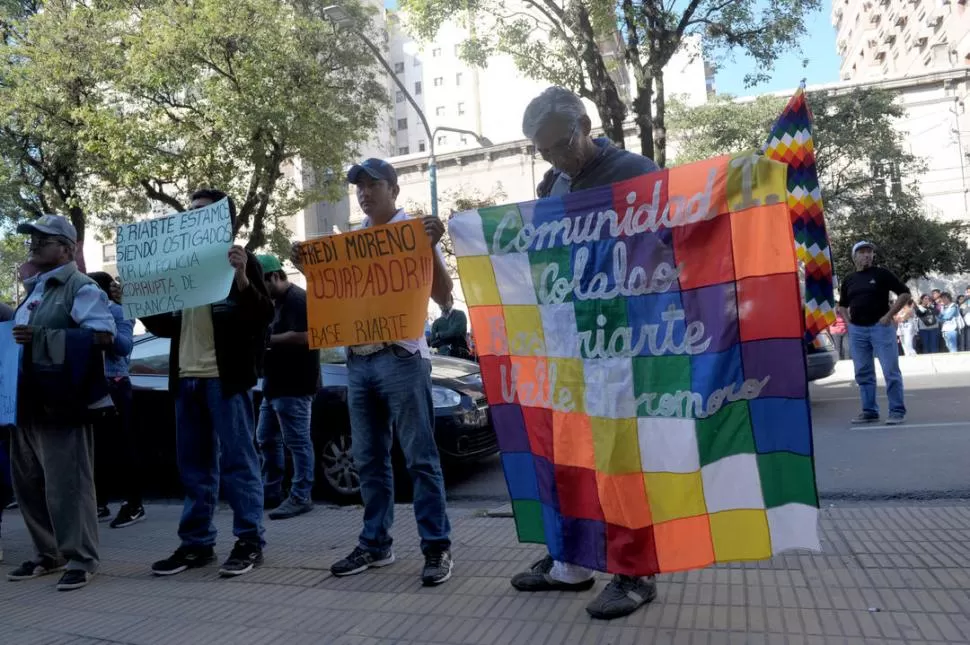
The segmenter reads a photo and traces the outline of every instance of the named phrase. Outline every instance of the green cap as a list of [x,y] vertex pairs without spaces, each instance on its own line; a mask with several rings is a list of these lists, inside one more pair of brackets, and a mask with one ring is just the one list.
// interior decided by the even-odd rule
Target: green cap
[[273,255],[265,254],[256,256],[262,267],[264,274],[282,270],[282,265],[278,258]]

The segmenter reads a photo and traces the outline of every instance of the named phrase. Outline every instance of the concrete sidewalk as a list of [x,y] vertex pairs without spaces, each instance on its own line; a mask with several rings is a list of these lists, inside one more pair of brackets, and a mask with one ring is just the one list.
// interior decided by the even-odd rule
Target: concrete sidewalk
[[[921,355],[910,357],[900,356],[899,363],[901,372],[904,377],[922,375],[964,373],[970,371],[970,352],[959,352],[952,354]],[[816,382],[821,385],[832,384],[854,380],[854,368],[851,360],[844,360],[837,363],[835,372],[831,376]],[[876,372],[879,383],[883,382],[881,368],[877,366]]]
[[[609,623],[589,619],[583,608],[604,583],[587,593],[518,594],[509,585],[509,577],[543,554],[541,548],[517,544],[511,518],[484,516],[468,509],[453,510],[455,570],[453,580],[438,588],[420,587],[421,563],[412,515],[407,507],[398,507],[396,565],[351,578],[333,579],[326,570],[355,544],[361,509],[319,507],[307,516],[268,524],[266,560],[263,568],[235,580],[218,579],[215,565],[162,580],[147,573],[151,561],[169,554],[176,545],[177,506],[153,505],[144,523],[122,530],[102,529],[103,570],[85,590],[55,592],[56,575],[20,583],[0,581],[0,644],[13,645],[121,643],[142,645],[247,644],[266,643],[340,645],[470,644],[587,645],[758,643],[843,644],[970,643],[970,506],[895,506],[828,508],[822,512],[823,554],[792,554],[761,563],[723,567],[661,577],[658,601],[629,617]],[[29,556],[29,540],[18,512],[4,513],[3,540],[6,557],[0,575]],[[220,558],[230,550],[231,515],[225,509],[218,514]]]

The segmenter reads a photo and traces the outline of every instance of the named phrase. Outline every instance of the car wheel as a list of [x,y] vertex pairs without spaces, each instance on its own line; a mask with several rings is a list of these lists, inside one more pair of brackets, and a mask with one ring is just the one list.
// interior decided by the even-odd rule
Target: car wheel
[[322,481],[335,501],[344,504],[360,503],[360,477],[353,461],[351,449],[352,444],[350,435],[345,433],[335,433],[326,437],[322,444],[319,452],[318,469]]

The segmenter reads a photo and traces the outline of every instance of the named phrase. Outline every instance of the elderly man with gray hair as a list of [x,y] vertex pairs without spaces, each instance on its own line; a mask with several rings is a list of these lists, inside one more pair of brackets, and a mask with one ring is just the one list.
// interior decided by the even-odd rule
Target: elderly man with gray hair
[[[578,96],[561,87],[549,87],[527,106],[523,119],[523,131],[544,159],[552,165],[537,188],[538,197],[556,196],[626,180],[658,170],[658,166],[651,159],[615,147],[607,138],[592,138],[591,133],[592,126],[584,105]],[[512,585],[519,591],[586,591],[595,584],[594,573],[584,567],[554,560],[550,554],[532,565],[529,571],[517,574],[512,579]],[[585,608],[593,618],[610,619],[625,616],[655,599],[657,592],[654,579],[615,575],[609,585]]]

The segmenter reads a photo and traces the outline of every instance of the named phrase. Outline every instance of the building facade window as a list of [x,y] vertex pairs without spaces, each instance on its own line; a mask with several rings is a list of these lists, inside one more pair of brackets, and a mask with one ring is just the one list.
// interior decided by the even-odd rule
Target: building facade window
[[399,91],[397,91],[396,96],[396,103],[400,104],[404,102],[405,98],[403,92]]
[[441,56],[441,49],[439,48],[435,48],[433,49],[432,50],[432,57],[437,58]]
[[415,89],[414,94],[419,96],[422,92],[422,84],[419,80],[418,82],[415,82],[414,87]]
[[436,77],[433,79],[433,83],[434,87],[439,87],[443,86],[443,77]]
[[402,118],[397,120],[397,129],[400,130],[406,130],[408,129],[408,125],[407,118]]
[[458,115],[464,115],[465,113],[465,103],[461,102],[460,101],[457,105],[457,111]]
[[109,244],[103,244],[103,263],[112,263],[116,261],[116,244],[113,243]]
[[394,65],[394,69],[395,73],[400,74],[404,72],[404,63],[402,62],[396,62]]
[[409,147],[405,146],[403,147],[399,147],[398,150],[398,154],[401,155],[405,155],[409,154]]
[[456,86],[461,86],[463,78],[463,74],[462,72],[458,72],[457,74],[456,72]]
[[420,140],[418,143],[418,151],[423,153],[426,149],[426,144],[424,140]]
[[445,115],[445,107],[443,106],[437,106],[435,110],[435,115],[440,117]]
[[437,138],[436,144],[440,146],[446,144],[447,142],[447,136],[445,135],[439,135]]
[[468,143],[468,139],[466,135],[461,135],[460,138],[460,142],[462,145],[466,145]]

